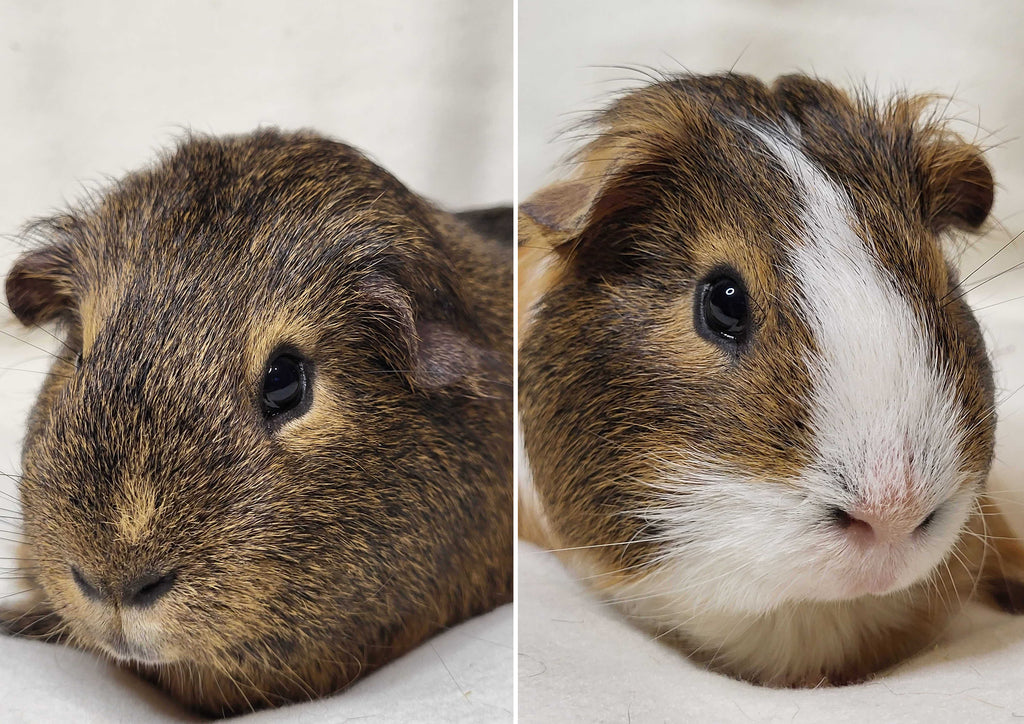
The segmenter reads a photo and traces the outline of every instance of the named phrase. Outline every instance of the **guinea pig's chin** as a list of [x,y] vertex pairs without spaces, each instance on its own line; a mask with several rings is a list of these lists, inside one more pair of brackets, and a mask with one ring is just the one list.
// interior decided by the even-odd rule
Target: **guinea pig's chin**
[[943,549],[940,543],[928,545],[906,544],[880,548],[869,552],[845,551],[834,559],[818,566],[815,573],[805,578],[803,586],[795,589],[793,598],[820,601],[840,601],[857,599],[866,596],[887,596],[908,588],[931,576],[948,553],[948,548]]
[[866,547],[846,544],[832,549],[835,553],[827,560],[818,560],[818,574],[806,591],[807,599],[827,601],[851,600],[865,596],[884,596],[897,593],[934,576],[954,576],[948,565],[958,568],[955,558],[948,561],[966,524],[969,507],[966,495],[949,501],[945,516],[923,537],[916,536],[897,542]]
[[149,665],[159,665],[173,663],[181,658],[180,653],[164,642],[159,627],[148,622],[142,623],[131,616],[120,617],[108,614],[101,617],[89,616],[82,620],[72,622],[72,627],[81,643],[90,644],[119,662]]
[[103,651],[116,660],[125,663],[149,665],[161,665],[173,663],[175,659],[169,659],[157,651],[114,640],[102,645]]
[[832,601],[852,600],[870,595],[875,596],[884,596],[908,588],[928,574],[926,569],[923,574],[917,569],[884,561],[876,567],[862,567],[845,574],[838,572],[821,581],[808,594],[809,600]]

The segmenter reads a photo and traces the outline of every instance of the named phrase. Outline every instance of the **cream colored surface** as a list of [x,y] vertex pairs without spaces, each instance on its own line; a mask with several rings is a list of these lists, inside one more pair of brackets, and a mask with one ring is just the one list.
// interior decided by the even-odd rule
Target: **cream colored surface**
[[[734,68],[769,79],[782,73],[805,71],[848,86],[863,82],[883,93],[894,88],[956,94],[950,111],[961,118],[957,130],[987,146],[999,185],[991,230],[962,260],[966,276],[1024,227],[1024,111],[1024,86],[1019,75],[1024,55],[1024,5],[1014,0],[992,0],[971,4],[947,0],[815,2],[777,0],[697,2],[659,0],[637,3],[555,0],[520,0],[520,193],[522,198],[565,171],[551,170],[571,145],[566,139],[553,143],[558,132],[582,117],[578,111],[600,107],[608,93],[645,82],[640,72],[597,66],[649,64],[659,70],[709,72]],[[548,555],[524,543],[520,547],[519,697],[521,722],[919,722],[1010,721],[1024,716],[1024,620],[973,608],[935,648],[865,685],[806,691],[761,689],[707,672],[622,621],[611,608],[597,602]],[[1019,530],[1024,531],[1024,395],[1024,339],[1023,268],[980,286],[969,296],[979,312],[995,362],[1001,397],[997,457],[991,484]],[[1015,242],[970,278],[971,285],[1024,260],[1024,246]]]
[[[512,201],[512,4],[505,0],[297,1],[73,2],[69,0],[40,3],[0,0],[0,97],[4,98],[0,138],[0,271],[5,272],[19,250],[12,236],[28,218],[44,215],[127,170],[149,161],[187,128],[214,133],[244,132],[262,124],[314,128],[362,148],[415,190],[453,209]],[[512,705],[512,606],[508,606],[452,629],[334,698],[253,716],[256,721],[510,721]],[[0,722],[176,721],[184,715],[158,693],[98,659],[68,649],[0,638]],[[0,473],[15,473],[25,416],[47,364],[54,341],[42,332],[27,333],[0,309]],[[23,582],[0,561],[0,596],[19,591]],[[0,556],[12,556],[12,520],[1,517]],[[1,516],[16,508],[12,481],[0,482]]]

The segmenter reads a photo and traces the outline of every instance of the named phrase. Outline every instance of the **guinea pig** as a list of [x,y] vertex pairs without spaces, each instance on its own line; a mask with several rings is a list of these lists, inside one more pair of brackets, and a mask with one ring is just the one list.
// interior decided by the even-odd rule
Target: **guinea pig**
[[30,227],[38,246],[18,259],[5,281],[9,306],[26,326],[58,321],[65,339],[29,418],[19,487],[30,574],[42,592],[32,608],[3,612],[6,631],[62,641],[106,655],[157,684],[190,708],[213,716],[329,695],[447,626],[511,600],[512,585],[512,210],[452,214],[436,209],[353,148],[309,132],[288,133],[267,129],[235,137],[189,137],[152,167],[129,174],[89,204]]
[[972,598],[1014,612],[1022,606],[1024,552],[985,490],[994,447],[995,408],[993,376],[983,338],[946,251],[952,232],[978,230],[993,203],[993,178],[980,150],[952,133],[925,98],[901,97],[881,103],[802,75],[784,76],[769,86],[750,76],[673,76],[622,96],[592,120],[593,138],[574,156],[579,165],[567,179],[539,191],[520,206],[520,413],[530,478],[521,483],[521,535],[560,554],[571,570],[642,626],[713,670],[768,686],[797,687],[858,682],[936,641],[951,616]]

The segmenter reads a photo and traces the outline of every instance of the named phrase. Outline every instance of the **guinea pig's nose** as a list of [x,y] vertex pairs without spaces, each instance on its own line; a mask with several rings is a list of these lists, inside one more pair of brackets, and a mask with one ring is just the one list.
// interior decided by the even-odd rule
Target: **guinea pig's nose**
[[855,508],[849,511],[838,507],[832,507],[829,512],[831,517],[841,529],[845,530],[850,537],[863,544],[873,544],[877,542],[896,542],[909,538],[914,531],[926,528],[934,516],[934,512],[926,518],[923,522],[901,510],[893,512],[882,512],[872,509]]
[[873,541],[876,535],[875,529],[871,522],[858,517],[838,507],[832,507],[829,512],[831,517],[837,524],[841,528],[848,531],[852,535],[857,537],[865,542],[869,542]]
[[144,607],[151,605],[168,592],[173,586],[177,577],[177,571],[172,571],[165,573],[150,573],[144,574],[126,583],[123,588],[121,598],[123,604],[127,606]]
[[76,566],[71,566],[71,572],[73,580],[83,595],[93,600],[99,600],[103,597],[98,587],[84,575],[80,569]]

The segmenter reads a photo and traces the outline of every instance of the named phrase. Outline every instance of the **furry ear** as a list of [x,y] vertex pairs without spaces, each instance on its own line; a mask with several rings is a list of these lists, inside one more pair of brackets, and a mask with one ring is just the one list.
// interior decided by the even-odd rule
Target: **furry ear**
[[494,207],[456,212],[455,216],[468,225],[476,232],[490,238],[509,244],[515,235],[515,218],[512,207],[507,206]]
[[809,125],[816,116],[823,118],[827,123],[829,119],[849,117],[857,115],[856,107],[847,94],[834,86],[805,75],[794,74],[781,76],[772,84],[772,90],[777,99],[782,110],[801,126]]
[[[926,95],[900,98],[892,102],[881,119],[895,135],[903,133],[910,141],[923,184],[921,195],[922,216],[933,231],[939,232],[951,226],[966,230],[975,230],[985,221],[992,207],[994,196],[994,181],[991,171],[980,150],[947,129],[941,118],[928,116],[928,109],[938,98]],[[813,123],[826,127],[837,119],[862,115],[863,111],[846,93],[830,85],[805,76],[793,75],[780,77],[773,87],[784,110],[802,126]]]
[[521,205],[520,245],[553,249],[583,273],[615,273],[659,254],[634,232],[645,223],[657,225],[659,221],[653,213],[652,201],[664,196],[669,180],[701,147],[702,139],[722,127],[721,114],[761,118],[775,109],[763,84],[754,78],[729,74],[713,77],[678,76],[618,98],[589,122],[592,139],[570,157],[577,165],[571,179],[545,187]]
[[488,398],[499,393],[495,386],[511,382],[511,371],[498,352],[478,346],[469,334],[459,329],[454,322],[420,317],[411,294],[389,280],[376,278],[364,281],[362,288],[367,302],[363,315],[364,326],[370,330],[371,342],[377,350],[383,363],[403,376],[411,388],[427,393],[442,392]]
[[26,326],[41,324],[57,318],[70,308],[73,299],[71,287],[70,269],[72,264],[71,246],[64,242],[56,242],[22,255],[11,268],[6,278],[6,294],[9,306],[17,318]]
[[933,229],[938,232],[950,226],[966,230],[975,230],[982,225],[990,213],[994,199],[994,179],[991,171],[978,148],[964,142],[951,134],[945,134],[934,142],[926,144],[920,152],[922,171],[925,177],[924,214]]
[[569,235],[581,231],[601,185],[596,181],[589,182],[574,180],[556,183],[541,189],[520,205],[519,211],[536,225],[551,232]]
[[416,326],[417,336],[413,381],[414,385],[426,390],[446,390],[474,397],[500,397],[503,383],[511,384],[511,370],[497,352],[476,345],[470,337],[447,322],[419,321]]
[[555,250],[565,261],[575,264],[582,271],[604,269],[626,269],[630,264],[632,236],[629,232],[634,211],[642,214],[657,191],[657,181],[661,173],[657,160],[628,163],[626,158],[616,158],[614,162],[601,164],[583,164],[581,178],[554,184],[541,190],[521,205],[519,245]]

